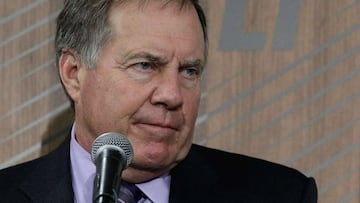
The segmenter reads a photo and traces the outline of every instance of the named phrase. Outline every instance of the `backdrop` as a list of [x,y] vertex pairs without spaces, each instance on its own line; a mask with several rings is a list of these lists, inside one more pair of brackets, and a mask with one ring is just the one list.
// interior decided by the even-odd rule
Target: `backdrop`
[[[195,142],[204,145],[229,151],[250,155],[291,166],[316,179],[319,187],[319,202],[360,202],[360,98],[360,0],[209,0],[202,1],[208,17],[210,45],[208,65],[203,82],[202,106],[197,123]],[[55,22],[56,17],[62,5],[61,0],[1,0],[0,8],[0,169],[9,166],[35,158],[47,153],[59,144],[68,132],[73,118],[59,81],[54,63],[54,53],[53,49]]]

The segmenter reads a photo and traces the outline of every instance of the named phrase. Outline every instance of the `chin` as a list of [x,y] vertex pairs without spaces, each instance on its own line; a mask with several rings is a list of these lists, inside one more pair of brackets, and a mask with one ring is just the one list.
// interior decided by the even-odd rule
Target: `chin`
[[151,159],[153,160],[146,159],[144,160],[140,159],[135,159],[131,165],[125,170],[124,170],[122,175],[124,180],[135,183],[138,183],[147,181],[162,175],[170,171],[177,163],[173,161],[165,160]]
[[169,171],[168,169],[156,170],[145,170],[133,167],[134,166],[128,166],[130,167],[123,171],[122,175],[122,179],[128,182],[133,183],[140,183],[145,182],[160,176],[168,172]]
[[141,153],[135,154],[135,156],[132,165],[131,163],[131,167],[139,170],[150,171],[167,171],[174,167],[180,161],[186,157],[180,155],[184,153],[179,154],[179,153],[175,154],[168,151],[169,150],[165,150],[163,151],[159,151],[153,152],[155,151],[148,152],[144,151]]
[[141,156],[141,155],[134,158],[134,160],[132,164],[131,165],[135,168],[137,168],[143,170],[150,170],[148,171],[155,170],[160,170],[164,168],[168,168],[170,164],[171,165],[176,162],[176,159],[168,156],[169,155],[157,155],[159,156],[154,155],[154,154],[150,156],[148,153],[147,155]]
[[177,154],[170,157],[168,152],[167,154],[147,153],[143,152],[144,154],[138,152],[134,158],[133,162],[123,173],[123,179],[129,182],[135,183],[139,183],[147,181],[162,175],[169,172],[173,168],[187,156],[188,150],[183,150]]
[[166,165],[176,158],[177,154],[177,148],[173,146],[170,146],[166,143],[143,143],[133,146],[134,150],[134,164],[139,165],[146,165],[150,166],[151,165],[155,166],[156,165]]

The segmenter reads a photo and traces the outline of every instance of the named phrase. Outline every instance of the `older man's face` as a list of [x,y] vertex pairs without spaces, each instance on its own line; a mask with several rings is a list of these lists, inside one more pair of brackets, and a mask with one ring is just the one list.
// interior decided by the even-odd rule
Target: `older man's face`
[[192,6],[185,7],[181,10],[175,5],[170,4],[164,7],[157,1],[149,1],[144,7],[138,8],[138,4],[130,4],[122,8],[116,7],[111,10],[110,19],[113,30],[113,40],[102,50],[96,69],[92,70],[81,69],[79,75],[80,86],[79,95],[75,102],[76,106],[76,129],[77,139],[86,148],[95,137],[105,132],[118,132],[128,137],[134,148],[134,163],[123,174],[125,179],[134,182],[142,181],[162,174],[170,169],[186,156],[191,145],[200,97],[200,77],[204,62],[204,40],[201,25],[195,10]]

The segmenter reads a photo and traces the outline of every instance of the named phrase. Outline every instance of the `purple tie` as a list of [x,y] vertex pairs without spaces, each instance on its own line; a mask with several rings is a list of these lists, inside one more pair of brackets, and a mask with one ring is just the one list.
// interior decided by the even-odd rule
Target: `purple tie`
[[143,196],[143,194],[141,190],[134,184],[128,183],[124,181],[121,184],[119,195],[119,202],[122,203],[137,203]]

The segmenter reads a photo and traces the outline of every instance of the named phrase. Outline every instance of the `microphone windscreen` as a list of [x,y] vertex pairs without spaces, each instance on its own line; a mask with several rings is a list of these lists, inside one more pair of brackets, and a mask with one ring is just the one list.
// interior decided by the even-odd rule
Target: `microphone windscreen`
[[95,164],[96,157],[99,150],[105,146],[109,146],[113,147],[114,146],[119,148],[124,152],[126,160],[126,164],[125,168],[127,168],[131,163],[133,159],[133,149],[130,142],[129,141],[126,137],[118,133],[110,132],[109,133],[105,133],[96,138],[93,143],[91,153],[92,160]]

